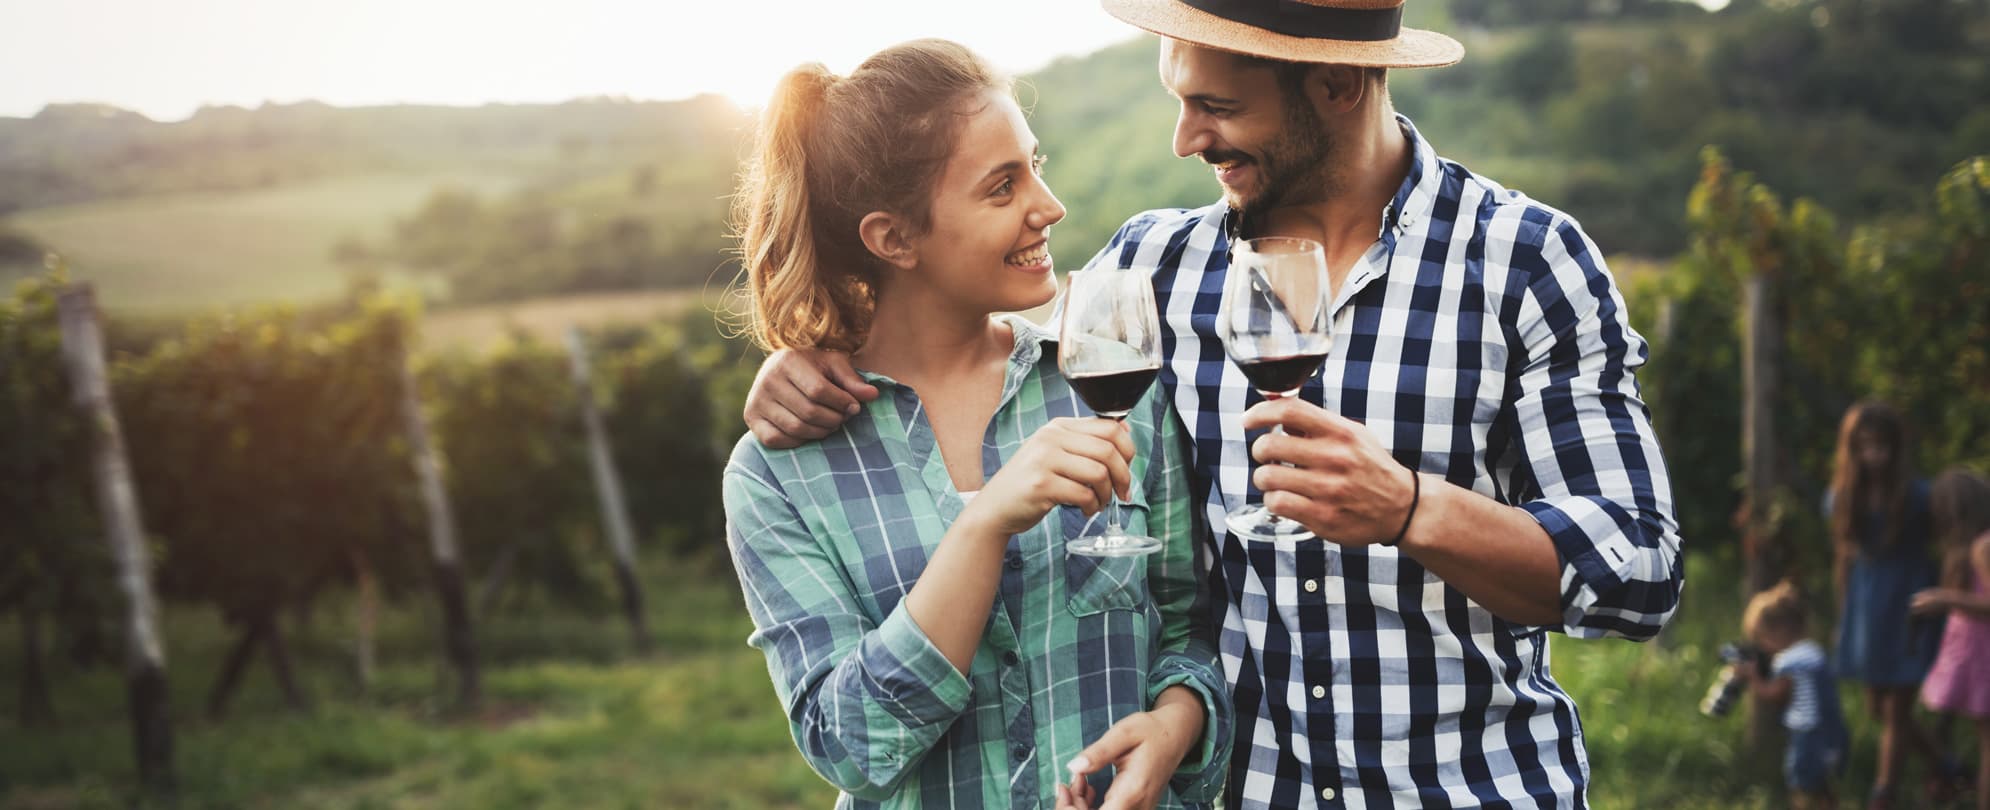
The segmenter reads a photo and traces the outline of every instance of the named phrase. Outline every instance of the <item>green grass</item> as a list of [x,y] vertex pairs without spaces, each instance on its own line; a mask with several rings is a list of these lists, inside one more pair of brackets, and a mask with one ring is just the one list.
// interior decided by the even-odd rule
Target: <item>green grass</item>
[[345,289],[345,272],[332,260],[332,247],[347,236],[380,242],[396,217],[410,215],[438,186],[455,185],[483,193],[500,193],[518,181],[501,175],[377,174],[346,176],[252,191],[178,193],[117,199],[27,211],[13,215],[6,222],[66,257],[74,279],[96,283],[100,300],[107,309],[150,314],[174,314],[249,303],[318,300],[338,295]]
[[[432,647],[434,616],[425,603],[410,604],[382,618],[381,671],[363,696],[349,677],[344,611],[321,611],[295,643],[314,708],[307,716],[287,712],[262,660],[257,661],[225,720],[209,724],[199,711],[228,639],[210,610],[172,608],[166,618],[181,808],[629,808],[648,807],[771,808],[827,807],[835,796],[796,755],[760,656],[742,642],[750,627],[723,563],[673,561],[676,573],[653,565],[647,592],[658,653],[644,659],[625,652],[626,630],[614,617],[551,612],[494,619],[478,626],[488,706],[475,717],[454,716],[440,702],[449,682]],[[58,731],[23,729],[12,716],[17,647],[10,643],[1,673],[10,715],[0,717],[0,809],[124,807],[134,780],[119,674],[109,670],[55,672]]]
[[[373,687],[361,695],[348,675],[349,605],[327,603],[293,641],[314,709],[308,716],[287,713],[262,661],[257,662],[226,720],[209,724],[198,711],[229,637],[211,611],[181,607],[166,612],[181,808],[637,808],[827,808],[834,795],[796,755],[758,654],[742,644],[750,627],[723,561],[650,560],[646,579],[658,652],[646,658],[628,654],[624,627],[611,617],[537,608],[479,623],[489,705],[477,717],[453,717],[440,703],[449,683],[434,648],[434,610],[419,597],[383,616],[380,644],[381,668]],[[1715,669],[1712,650],[1735,634],[1739,603],[1729,559],[1693,558],[1684,608],[1661,640],[1648,644],[1554,638],[1551,669],[1579,702],[1593,774],[1592,805],[1613,808],[1782,808],[1779,747],[1751,756],[1742,743],[1742,711],[1720,720],[1701,717],[1695,708]],[[56,731],[23,729],[11,715],[18,648],[8,632],[0,676],[7,714],[0,714],[0,810],[126,806],[134,779],[120,677],[112,670],[77,671],[58,661],[56,703],[63,725]],[[1857,800],[1870,782],[1875,740],[1854,688],[1843,694],[1856,736],[1849,775],[1839,783],[1840,800]],[[1904,806],[1916,806],[1917,768]]]

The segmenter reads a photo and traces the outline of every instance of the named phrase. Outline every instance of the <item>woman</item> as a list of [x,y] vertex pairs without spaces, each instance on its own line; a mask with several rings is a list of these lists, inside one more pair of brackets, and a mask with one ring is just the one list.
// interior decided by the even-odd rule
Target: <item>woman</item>
[[[782,452],[743,437],[724,474],[729,543],[756,628],[748,642],[763,652],[798,746],[813,769],[843,791],[838,807],[1030,807],[1082,803],[1107,791],[1143,806],[1203,806],[1216,796],[1230,740],[1228,696],[1210,644],[1189,634],[1195,567],[1180,435],[1164,400],[1150,393],[1124,425],[1088,415],[1057,371],[1053,335],[1009,312],[1043,305],[1055,295],[1046,232],[1065,212],[1038,176],[1035,142],[1005,80],[964,47],[935,39],[887,48],[843,78],[810,64],[787,74],[764,113],[736,211],[757,339],[765,346],[842,348],[882,394],[819,443]],[[1062,548],[1116,491],[1126,499],[1127,528],[1166,539],[1167,549],[1145,558],[1067,558]],[[1111,779],[1089,762],[1072,769],[1093,774],[1076,792],[1063,786],[1064,766],[1110,730],[1116,740],[1136,740]]]
[[1840,678],[1865,683],[1867,709],[1882,728],[1875,782],[1867,806],[1876,810],[1892,806],[1908,746],[1939,768],[1943,760],[1932,738],[1913,717],[1914,698],[1932,661],[1940,631],[1937,623],[1909,615],[1912,595],[1936,583],[1936,567],[1930,556],[1928,484],[1914,476],[1906,427],[1898,412],[1882,402],[1864,401],[1851,406],[1840,424],[1828,505],[1835,556],[1835,583],[1841,609],[1834,667]]

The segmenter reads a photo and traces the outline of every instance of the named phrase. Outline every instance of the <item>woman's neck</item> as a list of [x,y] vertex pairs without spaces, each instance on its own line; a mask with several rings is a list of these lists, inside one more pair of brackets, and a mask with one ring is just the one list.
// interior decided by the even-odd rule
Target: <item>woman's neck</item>
[[918,289],[879,290],[869,336],[852,358],[858,367],[906,382],[960,379],[978,373],[992,362],[1003,361],[1012,353],[1014,338],[1009,326],[996,320],[992,313],[965,310]]

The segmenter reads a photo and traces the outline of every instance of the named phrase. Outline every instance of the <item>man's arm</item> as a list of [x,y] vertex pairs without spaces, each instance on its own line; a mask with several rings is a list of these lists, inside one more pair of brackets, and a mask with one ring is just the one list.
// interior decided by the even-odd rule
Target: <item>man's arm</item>
[[844,421],[859,411],[860,403],[875,400],[880,392],[862,379],[851,364],[848,354],[828,350],[783,349],[773,353],[763,363],[750,390],[742,416],[748,428],[764,446],[786,450],[823,437],[839,428]]
[[1526,466],[1513,486],[1534,495],[1520,506],[1549,536],[1559,557],[1561,631],[1580,637],[1615,636],[1641,640],[1655,636],[1676,609],[1683,581],[1678,528],[1669,480],[1647,409],[1634,376],[1647,359],[1648,344],[1631,329],[1623,303],[1597,249],[1573,221],[1531,207],[1501,229],[1513,228],[1501,319],[1508,331],[1517,373],[1511,407],[1513,440]]
[[1282,400],[1258,404],[1245,414],[1246,429],[1281,423],[1301,436],[1265,435],[1253,447],[1254,457],[1267,464],[1253,473],[1269,507],[1339,544],[1366,544],[1392,539],[1410,517],[1400,548],[1449,584],[1512,624],[1554,626],[1573,636],[1651,638],[1676,610],[1683,574],[1668,478],[1633,372],[1644,363],[1645,343],[1631,329],[1596,247],[1573,224],[1530,208],[1519,229],[1493,241],[1510,244],[1506,319],[1519,365],[1511,408],[1515,439],[1538,495],[1513,507],[1425,474],[1414,516],[1410,516],[1413,480],[1365,427],[1302,402]]
[[1284,424],[1289,434],[1265,434],[1252,448],[1260,463],[1253,480],[1266,493],[1265,504],[1274,512],[1298,521],[1321,537],[1342,545],[1367,545],[1391,540],[1410,521],[1398,547],[1435,575],[1506,621],[1529,626],[1554,623],[1560,617],[1555,547],[1539,523],[1523,511],[1446,482],[1441,476],[1417,473],[1421,481],[1412,483],[1412,473],[1397,462],[1365,426],[1297,399],[1279,399],[1256,405],[1243,416],[1246,430]]

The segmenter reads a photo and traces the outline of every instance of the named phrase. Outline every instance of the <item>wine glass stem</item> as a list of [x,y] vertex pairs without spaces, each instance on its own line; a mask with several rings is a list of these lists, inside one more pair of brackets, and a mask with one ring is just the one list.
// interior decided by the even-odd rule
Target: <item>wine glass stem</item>
[[[1120,518],[1119,499],[1115,490],[1109,488],[1109,502],[1107,510],[1107,522],[1100,545],[1109,547],[1123,544],[1125,535]],[[1123,423],[1125,417],[1117,417],[1112,420]]]

